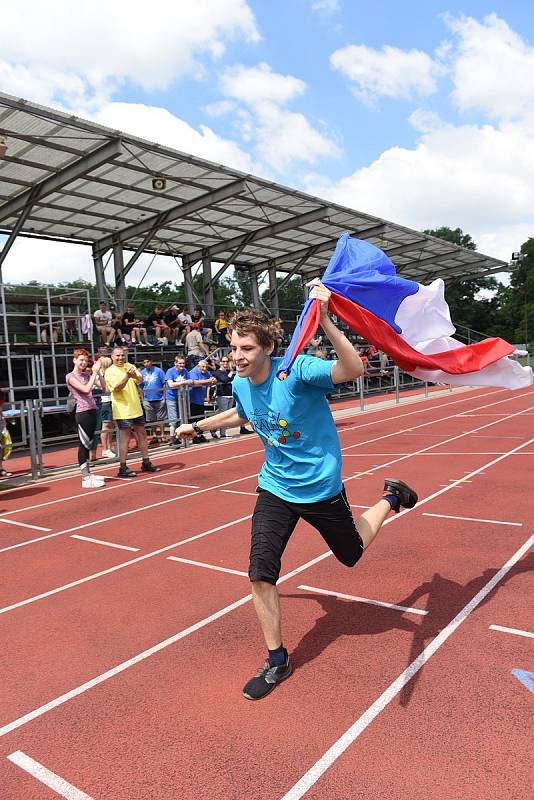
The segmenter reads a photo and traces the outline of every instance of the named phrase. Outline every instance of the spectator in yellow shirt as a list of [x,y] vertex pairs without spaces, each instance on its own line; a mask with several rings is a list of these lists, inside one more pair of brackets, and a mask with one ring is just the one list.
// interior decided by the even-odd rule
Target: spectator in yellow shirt
[[105,371],[105,379],[112,398],[113,419],[117,422],[120,438],[119,444],[120,464],[118,477],[135,477],[136,473],[128,467],[126,462],[131,429],[133,428],[142,456],[142,463],[141,470],[145,472],[157,472],[160,468],[152,464],[148,455],[148,444],[145,427],[145,422],[140,397],[137,386],[142,382],[142,376],[135,366],[125,361],[124,353],[122,347],[115,347],[111,353],[112,365]]

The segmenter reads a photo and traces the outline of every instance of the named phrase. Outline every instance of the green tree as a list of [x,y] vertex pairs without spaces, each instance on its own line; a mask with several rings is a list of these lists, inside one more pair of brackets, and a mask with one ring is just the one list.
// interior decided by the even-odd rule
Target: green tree
[[503,289],[502,312],[503,317],[510,332],[507,338],[516,343],[524,343],[528,345],[529,341],[533,339],[534,317],[534,238],[530,238],[519,248],[523,258],[519,260],[511,274],[510,286]]
[[[502,322],[499,318],[500,310],[502,303],[501,284],[495,279],[491,277],[461,279],[446,285],[445,295],[451,314],[451,318],[458,330],[458,338],[479,339],[481,333],[485,335],[502,335],[502,333],[497,334],[497,329],[502,329]],[[460,228],[453,229],[444,226],[436,229],[425,229],[424,233],[442,239],[470,250],[476,250],[476,244],[470,235],[466,233]],[[482,290],[493,292],[492,296],[480,295]]]

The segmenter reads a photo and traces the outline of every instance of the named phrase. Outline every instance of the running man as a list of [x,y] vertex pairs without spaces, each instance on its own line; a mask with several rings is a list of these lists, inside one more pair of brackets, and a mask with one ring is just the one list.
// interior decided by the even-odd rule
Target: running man
[[280,571],[282,554],[299,519],[303,519],[316,528],[339,561],[349,567],[353,567],[375,537],[390,512],[413,507],[417,501],[417,494],[400,480],[386,479],[382,498],[354,523],[341,478],[341,452],[336,428],[326,398],[336,385],[354,379],[364,373],[361,360],[352,345],[330,319],[327,311],[330,292],[320,281],[314,280],[310,296],[321,301],[320,323],[337,354],[337,361],[325,361],[309,356],[299,356],[286,380],[277,380],[276,373],[282,360],[271,357],[278,332],[273,322],[259,311],[250,308],[238,313],[233,326],[231,345],[237,370],[233,385],[236,407],[189,425],[180,425],[177,436],[189,438],[220,428],[233,427],[251,422],[264,443],[266,458],[259,476],[258,496],[253,517],[249,571],[255,608],[268,651],[266,662],[244,686],[243,695],[252,701],[263,698],[292,673],[292,665],[287,650],[283,647],[279,597],[276,585]]

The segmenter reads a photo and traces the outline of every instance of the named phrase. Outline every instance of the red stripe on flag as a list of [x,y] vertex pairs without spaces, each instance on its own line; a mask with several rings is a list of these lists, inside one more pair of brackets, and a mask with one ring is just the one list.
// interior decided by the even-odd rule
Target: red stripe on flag
[[351,329],[388,354],[403,371],[410,372],[418,368],[442,371],[449,374],[463,374],[478,371],[513,353],[515,348],[504,340],[495,337],[486,339],[480,342],[453,350],[427,355],[421,353],[412,347],[385,322],[367,310],[344,297],[332,292],[328,309],[347,324]]

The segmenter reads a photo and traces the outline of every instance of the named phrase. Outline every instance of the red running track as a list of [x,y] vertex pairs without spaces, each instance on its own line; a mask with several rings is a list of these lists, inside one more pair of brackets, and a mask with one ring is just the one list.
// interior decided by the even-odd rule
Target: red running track
[[321,540],[307,525],[299,525],[285,555],[281,591],[285,625],[284,638],[296,666],[294,675],[265,700],[252,704],[241,697],[241,688],[263,659],[263,648],[252,608],[246,574],[250,518],[263,447],[252,437],[173,452],[161,460],[162,472],[129,482],[110,480],[104,489],[81,493],[78,477],[52,481],[0,494],[0,557],[3,561],[0,607],[2,677],[0,712],[0,781],[2,800],[68,797],[98,800],[264,798],[339,800],[343,798],[531,798],[530,720],[533,697],[526,677],[534,668],[532,503],[528,491],[534,476],[534,389],[515,393],[486,388],[348,417],[338,422],[349,501],[356,506],[375,503],[386,475],[403,477],[416,486],[422,501],[415,509],[392,517],[355,570],[348,570],[329,557]]

